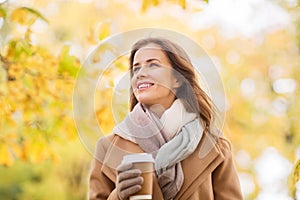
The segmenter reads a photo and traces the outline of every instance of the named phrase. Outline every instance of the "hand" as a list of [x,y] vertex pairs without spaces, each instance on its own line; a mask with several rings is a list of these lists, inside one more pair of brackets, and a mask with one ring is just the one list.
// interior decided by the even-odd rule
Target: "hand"
[[120,200],[124,200],[129,198],[128,197],[134,194],[140,190],[141,190],[142,187],[141,186],[143,182],[143,178],[139,175],[141,175],[141,170],[137,169],[132,169],[132,163],[126,163],[124,164],[120,164],[117,169],[118,174],[117,176],[117,180],[116,187],[118,196]]

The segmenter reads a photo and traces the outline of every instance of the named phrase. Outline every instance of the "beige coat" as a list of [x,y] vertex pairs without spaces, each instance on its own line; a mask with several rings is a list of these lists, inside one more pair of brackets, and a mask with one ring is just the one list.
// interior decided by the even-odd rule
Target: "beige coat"
[[[204,134],[196,150],[191,155],[181,162],[184,175],[184,182],[182,188],[176,196],[174,200],[241,200],[242,196],[239,182],[232,158],[230,142],[222,137],[217,140],[213,139],[212,136]],[[98,141],[95,154],[95,159],[92,166],[89,187],[89,200],[99,199],[103,200],[105,199],[114,200],[118,199],[115,187],[116,177],[116,168],[120,163],[124,155],[130,153],[139,153],[144,151],[137,145],[116,135],[113,134],[102,138]],[[155,173],[153,171],[153,200],[163,200],[163,196],[157,181]],[[207,148],[211,145],[210,151],[203,156],[199,156],[200,149],[203,147]]]

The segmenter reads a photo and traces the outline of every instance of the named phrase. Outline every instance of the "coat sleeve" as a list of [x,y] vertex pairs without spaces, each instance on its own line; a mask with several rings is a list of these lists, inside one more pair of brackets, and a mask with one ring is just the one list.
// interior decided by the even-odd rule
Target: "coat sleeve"
[[102,164],[106,154],[108,146],[110,145],[111,141],[107,138],[101,138],[97,143],[96,148],[95,157],[92,163],[89,180],[89,189],[88,196],[89,200],[118,200],[117,193],[115,187],[115,182],[111,179],[113,178],[108,177],[106,173],[103,172],[103,164]]
[[89,181],[89,200],[118,200],[118,199],[115,187],[115,183],[111,180],[101,171],[102,165],[99,161],[95,159],[93,162]]
[[242,195],[239,181],[236,169],[233,161],[230,144],[226,139],[220,138],[220,149],[225,158],[223,162],[215,169],[212,175],[213,186],[214,196],[216,200],[241,200],[243,199]]

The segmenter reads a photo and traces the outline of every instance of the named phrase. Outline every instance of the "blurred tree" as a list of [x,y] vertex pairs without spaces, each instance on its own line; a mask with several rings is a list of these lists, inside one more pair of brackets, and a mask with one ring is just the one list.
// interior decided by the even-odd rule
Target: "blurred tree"
[[1,73],[0,82],[0,105],[1,109],[0,128],[1,135],[0,142],[1,164],[8,166],[12,165],[15,159],[21,159],[25,161],[38,162],[51,158],[57,163],[57,156],[52,146],[57,141],[64,141],[67,139],[75,138],[76,131],[73,123],[71,108],[71,95],[73,88],[74,79],[80,66],[79,61],[74,57],[69,55],[69,50],[66,46],[58,56],[54,56],[43,47],[36,45],[32,45],[31,38],[31,27],[38,18],[47,21],[39,12],[31,8],[23,7],[17,8],[10,10],[1,5],[1,12],[6,24],[26,27],[25,33],[19,37],[9,38],[2,49],[0,56],[1,59],[0,64]]
[[[57,9],[58,14],[44,15],[36,9],[28,7],[11,7],[4,3],[0,4],[1,33],[0,71],[0,162],[4,167],[0,168],[0,173],[5,175],[1,183],[0,196],[15,199],[28,199],[32,197],[42,199],[47,197],[55,199],[82,199],[86,192],[85,182],[89,159],[86,155],[78,156],[81,151],[76,145],[65,145],[76,138],[76,131],[73,120],[71,101],[74,84],[80,65],[79,56],[84,57],[84,53],[88,52],[100,42],[114,33],[147,26],[167,28],[183,32],[194,38],[201,45],[210,44],[206,50],[219,64],[229,104],[227,109],[225,132],[234,144],[234,153],[245,149],[252,161],[258,157],[266,146],[273,146],[291,161],[295,158],[295,151],[300,142],[299,103],[300,64],[296,36],[300,47],[300,36],[299,19],[297,23],[297,36],[286,30],[279,30],[259,35],[260,39],[251,39],[235,37],[227,38],[222,36],[216,27],[209,27],[200,31],[195,31],[185,23],[202,9],[188,9],[191,1],[173,0],[159,0],[153,1],[143,0],[138,8],[131,3],[120,1],[104,1],[100,3],[79,3],[75,1],[64,1],[57,6],[57,2],[43,1],[30,1],[36,3],[47,2],[48,8]],[[113,95],[113,90],[116,85],[113,79],[120,73],[125,72],[127,68],[126,55],[112,64],[117,71],[103,71],[103,78],[95,92],[95,111],[99,124],[105,134],[110,132],[114,124],[113,118],[115,113],[111,108],[111,102],[117,100],[119,120],[126,115],[126,96],[116,99]],[[47,46],[35,42],[33,28],[39,20],[52,27],[44,34],[51,45]],[[253,161],[246,168],[238,165],[239,171],[255,175]],[[260,189],[254,177],[255,190],[246,198],[253,199],[258,195]],[[74,55],[74,44],[85,50]],[[174,6],[179,12],[177,17],[168,5]],[[92,57],[96,64],[102,56]],[[55,194],[46,193],[48,189],[59,192]],[[21,29],[20,33],[15,34],[14,29]],[[285,88],[293,88],[287,92],[281,90]],[[59,150],[58,146],[63,146],[65,150]],[[293,16],[300,15],[295,11]],[[195,1],[196,4],[204,1]]]

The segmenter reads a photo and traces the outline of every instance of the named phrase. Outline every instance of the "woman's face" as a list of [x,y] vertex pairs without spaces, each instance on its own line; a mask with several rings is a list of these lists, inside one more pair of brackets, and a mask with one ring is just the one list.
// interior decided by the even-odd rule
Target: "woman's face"
[[166,109],[170,107],[173,102],[175,98],[175,91],[179,86],[178,81],[174,78],[173,74],[173,70],[169,60],[162,49],[158,45],[154,44],[148,44],[137,51],[134,56],[133,63],[131,85],[135,96],[138,101],[143,104],[147,106],[148,108],[154,105],[159,105]]

